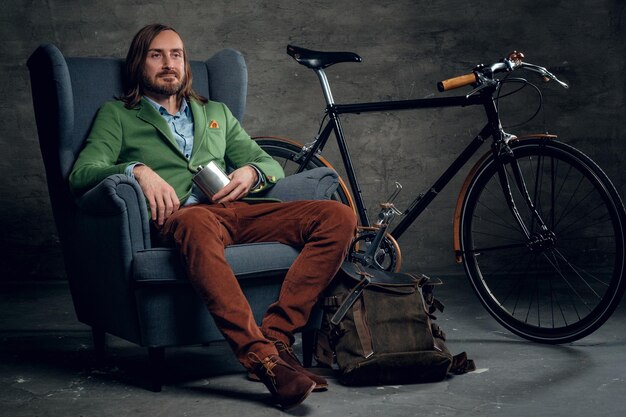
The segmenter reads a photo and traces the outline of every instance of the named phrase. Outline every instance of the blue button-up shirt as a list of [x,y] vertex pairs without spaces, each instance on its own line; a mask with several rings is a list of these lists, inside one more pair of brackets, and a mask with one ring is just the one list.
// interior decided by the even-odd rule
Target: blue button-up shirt
[[187,159],[189,159],[193,148],[194,136],[194,124],[191,109],[186,100],[183,100],[180,109],[176,114],[172,115],[163,107],[148,97],[145,97],[148,102],[158,111],[168,124],[179,147]]

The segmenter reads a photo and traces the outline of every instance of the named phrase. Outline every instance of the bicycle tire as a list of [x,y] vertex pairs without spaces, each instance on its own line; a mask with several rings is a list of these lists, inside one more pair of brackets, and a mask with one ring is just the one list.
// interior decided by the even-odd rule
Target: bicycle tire
[[[275,159],[281,166],[286,175],[291,175],[297,172],[300,165],[296,160],[301,151],[303,146],[297,142],[290,139],[275,137],[267,137],[254,137],[253,139],[258,143],[260,147]],[[350,194],[343,180],[339,176],[339,185],[337,189],[330,198],[339,201],[351,207],[356,213],[354,203]],[[327,167],[334,170],[333,166],[325,159],[315,154],[305,168],[307,170],[319,167]]]
[[513,333],[532,341],[553,344],[572,342],[591,334],[609,318],[621,300],[625,286],[624,267],[625,211],[619,195],[606,175],[591,159],[575,148],[557,141],[533,138],[512,144],[514,157],[520,165],[529,192],[537,209],[554,237],[542,230],[532,219],[511,174],[510,163],[506,167],[516,205],[534,238],[527,239],[513,217],[505,201],[493,156],[486,158],[476,169],[467,189],[461,212],[460,247],[466,273],[482,304],[497,321]]

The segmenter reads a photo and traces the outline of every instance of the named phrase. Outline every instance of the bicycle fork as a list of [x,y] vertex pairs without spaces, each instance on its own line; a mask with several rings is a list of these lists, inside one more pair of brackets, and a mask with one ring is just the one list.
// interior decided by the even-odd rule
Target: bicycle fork
[[[485,99],[484,106],[489,120],[488,124],[494,137],[494,141],[492,145],[492,151],[496,164],[501,187],[507,204],[516,222],[527,240],[527,244],[530,250],[543,249],[546,245],[554,245],[555,235],[549,230],[537,209],[535,203],[530,195],[520,167],[512,149],[509,145],[510,141],[517,138],[513,135],[504,132],[500,120],[496,103],[493,101],[491,93],[488,95],[484,95]],[[524,221],[515,202],[506,168],[507,162],[511,168],[516,186],[531,215],[531,222],[529,229]],[[534,220],[539,226],[540,234],[533,234]]]
[[[555,238],[554,232],[550,231],[539,212],[535,203],[531,197],[529,192],[521,169],[515,156],[513,151],[508,144],[508,141],[512,136],[505,133],[501,133],[509,139],[496,142],[493,149],[496,162],[501,187],[507,204],[514,218],[527,240],[530,250],[545,248],[546,244],[550,245],[554,244]],[[529,229],[523,220],[513,196],[509,176],[506,170],[507,163],[509,165],[513,175],[516,186],[531,215],[532,221]],[[539,234],[533,234],[533,222],[536,221],[541,231]]]

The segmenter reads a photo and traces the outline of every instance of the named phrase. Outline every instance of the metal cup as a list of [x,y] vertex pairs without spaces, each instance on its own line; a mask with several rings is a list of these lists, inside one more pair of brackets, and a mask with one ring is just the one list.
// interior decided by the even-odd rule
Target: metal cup
[[198,173],[192,178],[193,181],[204,194],[210,198],[230,182],[230,180],[217,164],[212,161],[203,168],[199,169]]

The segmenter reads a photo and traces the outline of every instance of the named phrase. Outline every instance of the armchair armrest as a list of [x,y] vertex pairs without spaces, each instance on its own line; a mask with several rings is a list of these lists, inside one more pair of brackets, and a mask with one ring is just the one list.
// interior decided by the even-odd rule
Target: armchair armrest
[[69,265],[75,272],[70,283],[78,317],[82,321],[96,328],[101,328],[107,332],[137,343],[141,341],[140,327],[137,316],[134,292],[132,288],[132,268],[134,256],[138,251],[149,248],[151,244],[147,209],[144,196],[137,182],[126,175],[116,174],[106,178],[93,188],[76,200],[77,209],[73,224],[72,254],[73,258]]
[[[151,247],[149,216],[144,194],[136,180],[122,174],[116,174],[108,177],[77,200],[77,204],[84,221],[90,222],[87,218],[114,218],[119,217],[121,228],[120,233],[128,237],[132,253]],[[337,188],[339,182],[337,173],[329,168],[322,167],[289,176],[279,181],[273,187],[256,195],[262,197],[276,199],[283,201],[329,199]]]
[[128,225],[132,247],[137,250],[150,247],[150,231],[148,210],[143,192],[135,179],[121,174],[115,174],[106,178],[95,187],[87,192],[76,201],[80,212],[89,216],[100,217],[108,217],[121,216],[126,217],[124,224]]
[[309,200],[319,200],[330,199],[332,195],[337,189],[339,182],[337,173],[332,169],[324,167],[309,170],[283,178],[265,192],[259,194],[264,197],[269,198],[275,198],[284,201]]

